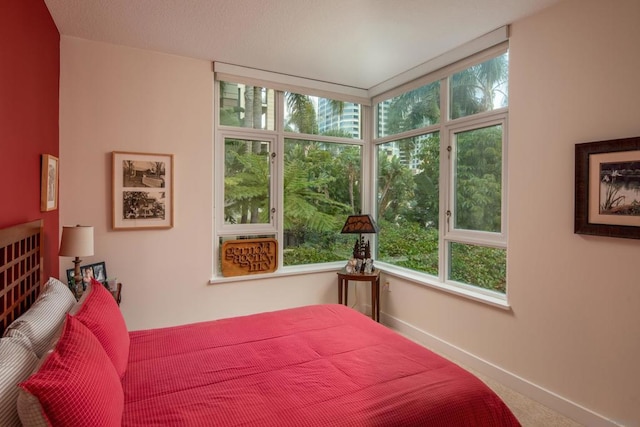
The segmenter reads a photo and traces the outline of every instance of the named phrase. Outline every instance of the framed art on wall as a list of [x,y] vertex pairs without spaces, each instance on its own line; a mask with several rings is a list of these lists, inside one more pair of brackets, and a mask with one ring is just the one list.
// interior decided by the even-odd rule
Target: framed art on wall
[[114,152],[112,154],[112,201],[113,229],[117,230],[134,229],[165,229],[173,227],[173,154],[161,154],[125,152]]
[[41,161],[41,212],[56,210],[58,206],[59,167],[59,160],[57,157],[47,154],[43,154]]
[[640,137],[576,144],[575,149],[575,212],[574,233],[583,234],[640,239]]

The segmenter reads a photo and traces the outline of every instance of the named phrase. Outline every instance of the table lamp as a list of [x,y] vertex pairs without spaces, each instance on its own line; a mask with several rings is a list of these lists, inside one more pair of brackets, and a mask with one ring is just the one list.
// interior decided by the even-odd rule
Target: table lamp
[[81,296],[83,291],[82,278],[80,272],[81,257],[94,255],[94,228],[91,226],[84,226],[79,225],[75,226],[63,226],[62,235],[59,253],[59,256],[74,257],[74,285],[73,290],[77,299]]
[[369,242],[364,240],[363,234],[371,233],[375,235],[379,230],[377,225],[371,216],[367,214],[362,214],[358,215],[350,215],[347,219],[341,231],[342,234],[360,234],[354,246],[353,258],[358,262],[356,270],[361,273],[365,271],[365,265],[368,259],[370,261],[369,272],[373,271],[373,261],[371,257]]

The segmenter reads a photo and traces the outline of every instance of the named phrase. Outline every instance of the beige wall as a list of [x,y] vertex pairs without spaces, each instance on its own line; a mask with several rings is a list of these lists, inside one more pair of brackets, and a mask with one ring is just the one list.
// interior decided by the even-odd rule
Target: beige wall
[[[509,147],[509,297],[513,311],[505,311],[391,277],[391,292],[382,294],[385,319],[440,339],[508,372],[515,378],[567,399],[575,417],[586,416],[578,410],[582,406],[622,424],[640,425],[637,356],[640,352],[640,308],[639,241],[573,235],[573,171],[575,143],[640,135],[638,114],[640,57],[638,53],[640,1],[567,0],[537,15],[511,25],[511,92]],[[334,273],[225,284],[209,285],[212,251],[212,70],[208,62],[65,37],[61,41],[60,149],[61,164],[60,225],[82,223],[96,226],[96,255],[86,262],[105,260],[110,277],[116,275],[126,284],[122,309],[130,329],[169,325],[306,304],[337,301]],[[175,153],[175,228],[162,231],[111,231],[110,154],[112,150]],[[71,266],[70,260],[61,258],[61,271]]]
[[640,136],[640,85],[639,81],[640,1],[565,1],[537,15],[512,24],[510,41],[510,109],[508,162],[509,208],[508,288],[512,312],[506,312],[391,278],[391,293],[383,294],[383,311],[546,389],[624,425],[640,425],[640,363],[640,241],[577,235],[573,233],[574,192],[574,143]]
[[626,425],[640,425],[640,366],[637,361],[640,350],[640,240],[573,235],[574,195],[574,143],[640,136],[640,85],[638,79],[640,67],[640,2],[633,0],[616,0],[611,2],[574,0],[560,4],[551,10],[517,24],[512,27],[512,61],[509,172],[510,217],[509,238],[509,278],[514,309],[513,331],[505,331],[513,346],[509,369],[557,393]]

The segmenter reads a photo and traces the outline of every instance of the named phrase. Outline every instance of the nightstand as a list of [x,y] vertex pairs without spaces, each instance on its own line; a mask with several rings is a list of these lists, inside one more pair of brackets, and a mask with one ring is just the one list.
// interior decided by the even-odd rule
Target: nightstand
[[379,323],[379,310],[380,274],[380,270],[375,270],[371,273],[347,273],[344,267],[341,271],[337,272],[338,278],[339,302],[342,305],[344,300],[344,305],[348,305],[347,303],[348,289],[349,281],[356,281],[369,282],[371,285],[371,318]]

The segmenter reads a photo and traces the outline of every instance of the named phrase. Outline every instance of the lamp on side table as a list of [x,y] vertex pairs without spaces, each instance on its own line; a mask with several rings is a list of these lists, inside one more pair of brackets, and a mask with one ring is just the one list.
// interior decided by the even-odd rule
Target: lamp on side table
[[76,226],[64,226],[62,232],[61,244],[60,245],[59,256],[71,257],[75,257],[74,262],[74,288],[72,289],[77,299],[83,294],[82,278],[80,272],[80,264],[82,261],[79,257],[94,256],[94,228],[91,226],[84,226],[78,225]]
[[359,236],[355,244],[352,259],[356,262],[355,273],[371,273],[374,271],[369,242],[365,240],[362,234],[374,234],[378,232],[379,228],[371,216],[367,214],[362,214],[358,215],[350,215],[347,219],[341,231],[342,234],[358,234]]

